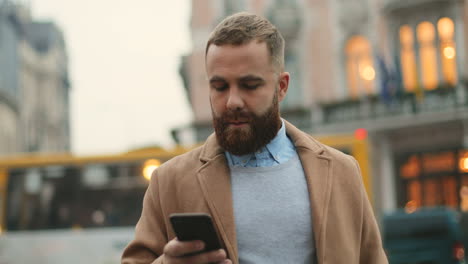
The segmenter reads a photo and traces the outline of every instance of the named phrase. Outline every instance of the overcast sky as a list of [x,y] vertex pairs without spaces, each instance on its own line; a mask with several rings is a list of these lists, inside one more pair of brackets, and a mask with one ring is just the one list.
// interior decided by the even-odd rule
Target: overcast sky
[[127,1],[119,0],[85,0],[75,1],[53,0],[30,0],[33,18],[37,20],[52,20],[64,31],[69,57],[69,72],[71,80],[71,112],[72,152],[79,154],[99,154],[126,151],[133,148],[158,144],[171,147],[170,129],[177,126],[188,124],[192,116],[178,72],[181,55],[190,52],[191,44],[189,34],[190,0],[172,0],[168,1],[140,0]]

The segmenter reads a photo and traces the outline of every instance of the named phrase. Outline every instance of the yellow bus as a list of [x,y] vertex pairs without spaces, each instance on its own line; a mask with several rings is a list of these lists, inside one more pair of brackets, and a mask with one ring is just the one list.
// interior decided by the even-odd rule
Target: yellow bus
[[0,158],[0,263],[36,263],[40,264],[69,263],[118,263],[122,251],[133,235],[133,228],[141,213],[142,199],[152,171],[162,163],[175,156],[184,153],[186,149],[178,148],[171,151],[149,148],[121,154],[79,157],[68,154],[40,155],[27,155],[5,158]]
[[[133,237],[134,227],[140,216],[143,196],[146,190],[151,172],[160,164],[188,150],[184,148],[179,148],[169,151],[158,149],[146,149],[115,155],[79,157],[68,154],[58,155],[28,155],[0,159],[0,263],[31,263],[44,264],[67,263],[71,264],[86,263],[104,264],[109,263],[118,263],[124,247]],[[371,195],[367,145],[367,140],[351,134],[318,136],[318,140],[354,156],[360,164],[367,191]]]

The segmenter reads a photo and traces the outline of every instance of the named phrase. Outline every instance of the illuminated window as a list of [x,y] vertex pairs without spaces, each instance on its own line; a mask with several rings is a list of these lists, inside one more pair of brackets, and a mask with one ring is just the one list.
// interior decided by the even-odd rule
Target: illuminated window
[[467,212],[468,210],[468,183],[465,182],[468,182],[468,178],[464,177],[463,180],[464,183],[462,185],[459,192],[460,198],[461,199],[460,206],[460,210],[464,212]]
[[437,24],[437,27],[440,40],[440,48],[442,67],[442,72],[444,80],[447,84],[455,85],[457,81],[456,64],[455,58],[456,56],[456,52],[455,43],[453,39],[454,35],[454,25],[453,21],[449,18],[445,17],[440,19]]
[[400,41],[401,47],[400,51],[402,71],[403,79],[403,83],[405,90],[410,91],[414,91],[416,87],[418,82],[416,61],[415,57],[414,46],[414,35],[413,31],[410,26],[405,25],[400,28],[399,36],[400,34]]
[[349,90],[351,97],[356,98],[363,94],[372,94],[375,92],[374,81],[376,73],[373,65],[372,52],[371,47],[367,39],[361,36],[355,36],[348,40],[346,47],[347,63],[347,77]]
[[424,88],[431,90],[436,88],[438,84],[437,69],[437,54],[435,44],[435,29],[433,24],[427,21],[420,23],[417,27],[417,35],[419,46],[419,51],[422,82]]
[[460,203],[460,207],[461,211],[466,212],[468,212],[468,177],[467,175],[463,175],[461,181],[461,186],[459,191]]
[[447,176],[442,178],[443,191],[444,205],[448,206],[452,208],[457,209],[458,207],[458,196],[456,191],[457,189],[457,183],[455,177],[451,176]]
[[427,154],[423,155],[422,159],[424,172],[428,173],[432,173],[452,171],[455,168],[456,164],[456,160],[455,153],[451,151],[447,151],[449,152],[444,152],[433,154]]
[[407,163],[406,163],[401,167],[400,172],[401,176],[408,179],[411,178],[415,178],[419,176],[421,170],[420,167],[420,162],[417,156],[415,154],[408,159]]
[[434,152],[414,153],[399,159],[399,175],[403,188],[401,191],[399,206],[404,207],[407,212],[412,212],[421,207],[446,206],[455,209],[461,208],[468,211],[468,173],[461,175],[468,171],[464,169],[468,167],[468,151],[464,149],[448,150]]
[[429,206],[430,207],[435,206],[443,204],[442,203],[441,195],[439,187],[439,182],[435,179],[426,179],[424,182],[424,202],[425,206]]
[[[459,164],[459,168],[460,172],[467,173],[468,173],[468,151],[461,151],[460,153]],[[468,181],[467,184],[468,186]]]
[[421,206],[422,202],[421,199],[422,195],[421,184],[419,181],[410,181],[407,186],[407,196],[410,202],[411,201],[412,202],[411,205],[417,208]]

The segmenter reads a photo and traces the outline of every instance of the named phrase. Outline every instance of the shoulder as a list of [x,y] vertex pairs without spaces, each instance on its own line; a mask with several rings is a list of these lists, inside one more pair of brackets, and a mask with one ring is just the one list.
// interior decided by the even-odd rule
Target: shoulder
[[202,146],[181,155],[175,157],[163,164],[153,172],[150,184],[148,188],[154,199],[154,203],[159,203],[159,205],[166,216],[174,212],[178,212],[200,210],[204,212],[207,210],[204,206],[203,192],[200,185],[199,176],[200,171],[206,163],[201,158],[203,151],[203,146]]
[[310,149],[314,151],[318,156],[322,157],[331,161],[331,162],[340,164],[344,166],[352,167],[356,167],[357,163],[354,157],[339,150],[333,147],[327,145],[321,142],[309,134],[302,132],[304,138],[308,141],[305,145]]
[[198,183],[197,176],[198,171],[202,164],[200,160],[200,156],[201,146],[186,153],[177,156],[165,162],[153,172],[150,183],[147,190],[155,197],[158,199],[163,207],[173,206],[175,201],[180,198],[178,195],[183,194],[189,194]]
[[324,151],[324,155],[334,162],[342,166],[357,169],[357,163],[356,159],[352,156],[343,152],[342,151],[327,145],[320,143],[318,144],[322,144],[325,150]]
[[173,177],[180,177],[177,175],[183,176],[184,172],[187,174],[193,174],[202,164],[200,160],[200,156],[203,146],[200,146],[183,154],[176,156],[169,160],[163,163],[155,172],[155,173],[158,178]]
[[304,133],[306,136],[308,142],[307,144],[316,153],[317,157],[328,161],[331,167],[331,172],[339,178],[345,178],[348,180],[357,180],[361,181],[361,174],[358,162],[356,160],[353,156],[347,154],[342,152],[342,151],[327,145],[320,142],[309,134]]
[[323,144],[324,148],[324,156],[328,158],[330,162],[330,174],[333,184],[334,188],[337,192],[342,194],[349,199],[350,197],[354,197],[359,200],[361,200],[360,195],[356,195],[356,193],[362,193],[364,184],[360,167],[357,161],[353,156],[346,154],[339,150],[329,146]]
[[350,174],[359,176],[360,179],[360,170],[359,165],[355,158],[348,154],[342,152],[342,151],[332,147],[319,142],[323,146],[324,150],[324,156],[329,158],[334,167],[335,171],[346,172],[342,174],[350,175]]

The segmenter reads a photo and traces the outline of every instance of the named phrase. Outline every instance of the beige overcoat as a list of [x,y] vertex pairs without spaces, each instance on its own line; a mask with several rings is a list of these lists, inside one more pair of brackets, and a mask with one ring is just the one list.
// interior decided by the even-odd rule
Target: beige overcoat
[[[161,255],[165,244],[175,236],[169,221],[169,215],[173,213],[192,212],[203,212],[211,215],[223,245],[233,263],[238,264],[238,257],[229,170],[223,150],[219,147],[215,136],[211,135],[202,146],[165,163],[154,172],[151,181],[144,198],[142,215],[136,227],[135,237],[123,252],[122,264],[151,264],[163,263]],[[320,143],[307,134],[285,121],[287,134],[295,145],[307,178],[312,215],[312,220],[318,263],[323,264],[381,264],[388,263],[382,245],[378,227],[364,188],[359,167],[355,159]]]

